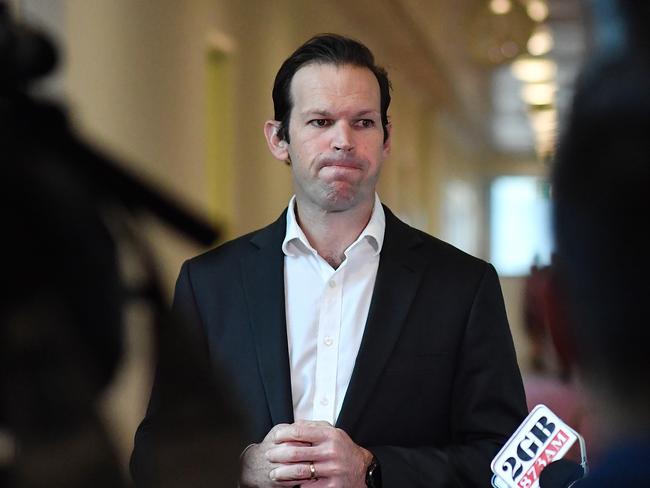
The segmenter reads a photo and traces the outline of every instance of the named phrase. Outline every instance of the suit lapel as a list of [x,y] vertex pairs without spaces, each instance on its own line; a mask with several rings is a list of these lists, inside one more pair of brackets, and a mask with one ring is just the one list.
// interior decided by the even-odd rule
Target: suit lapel
[[285,295],[284,286],[284,256],[281,247],[285,235],[286,223],[286,211],[276,222],[252,237],[251,244],[258,250],[242,260],[242,268],[244,288],[259,368],[273,425],[293,422],[293,409],[286,327]]
[[336,425],[350,434],[356,422],[361,415],[368,400],[399,337],[402,327],[418,288],[424,267],[424,260],[416,248],[422,240],[418,232],[398,220],[385,206],[386,228],[377,276],[365,329],[353,372]]

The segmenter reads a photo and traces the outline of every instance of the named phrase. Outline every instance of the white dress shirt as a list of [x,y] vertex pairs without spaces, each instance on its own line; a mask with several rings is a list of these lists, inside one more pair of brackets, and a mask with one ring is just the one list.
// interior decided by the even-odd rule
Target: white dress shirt
[[350,380],[365,326],[376,277],[385,229],[385,216],[379,197],[375,194],[374,208],[369,222],[356,241],[345,250],[345,259],[336,271],[320,256],[307,240],[295,217],[295,196],[290,200],[287,215],[287,231],[282,247],[284,253],[285,293],[288,344],[294,414],[295,420],[325,420],[334,425],[341,409]]

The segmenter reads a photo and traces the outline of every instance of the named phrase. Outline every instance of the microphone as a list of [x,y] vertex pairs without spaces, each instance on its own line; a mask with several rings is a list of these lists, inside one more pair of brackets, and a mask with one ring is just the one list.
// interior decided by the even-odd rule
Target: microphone
[[[502,448],[492,461],[491,467],[493,474],[491,485],[495,488],[567,488],[586,475],[588,469],[585,444],[582,436],[564,422],[545,405],[540,404],[534,408]],[[580,443],[581,463],[573,463],[562,458],[576,442]],[[549,472],[544,477],[542,486],[541,474],[550,468]]]
[[573,461],[566,459],[561,459],[550,464],[541,472],[539,479],[539,484],[540,488],[567,488],[574,487],[585,475],[585,470],[581,465]]

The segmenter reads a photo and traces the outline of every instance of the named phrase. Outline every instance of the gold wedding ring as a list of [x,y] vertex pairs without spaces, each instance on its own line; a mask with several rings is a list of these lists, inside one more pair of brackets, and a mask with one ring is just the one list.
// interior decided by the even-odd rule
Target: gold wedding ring
[[309,469],[310,467],[310,479],[314,480],[317,479],[315,466],[313,462],[310,462]]

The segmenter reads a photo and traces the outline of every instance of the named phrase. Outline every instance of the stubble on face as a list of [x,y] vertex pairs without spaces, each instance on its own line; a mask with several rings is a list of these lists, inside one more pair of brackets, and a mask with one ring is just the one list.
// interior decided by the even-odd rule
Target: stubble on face
[[363,174],[368,172],[371,165],[369,161],[361,157],[342,153],[333,155],[325,154],[315,158],[314,165],[320,184],[316,186],[315,190],[320,192],[317,202],[321,203],[323,210],[330,212],[340,212],[356,206],[362,201],[369,201],[374,196],[374,192],[379,176],[379,167],[375,173],[364,180],[360,179]]

